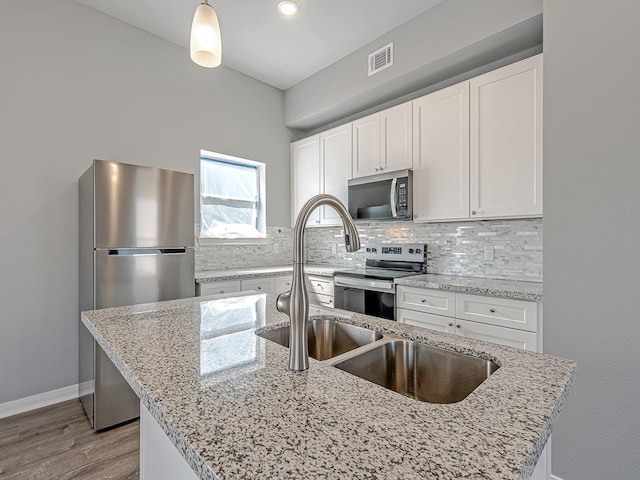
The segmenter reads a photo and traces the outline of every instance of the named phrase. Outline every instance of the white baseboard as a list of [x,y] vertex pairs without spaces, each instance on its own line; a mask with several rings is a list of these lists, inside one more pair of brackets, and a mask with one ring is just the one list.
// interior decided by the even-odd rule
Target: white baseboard
[[0,418],[3,418],[65,401],[77,398],[79,397],[79,385],[75,384],[55,390],[0,404]]

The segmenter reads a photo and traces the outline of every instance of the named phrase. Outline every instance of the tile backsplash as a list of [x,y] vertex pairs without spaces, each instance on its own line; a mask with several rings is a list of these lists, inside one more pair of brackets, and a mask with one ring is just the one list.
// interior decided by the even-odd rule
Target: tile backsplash
[[[542,218],[534,219],[439,223],[377,222],[357,224],[362,244],[389,242],[427,243],[428,261],[427,268],[429,273],[542,282],[543,228]],[[291,264],[293,253],[293,229],[283,227],[268,227],[266,243],[255,245],[198,245],[196,251],[196,270]],[[320,264],[343,265],[347,268],[364,266],[363,250],[353,253],[345,252],[342,227],[307,228],[305,235],[305,259],[307,263]]]

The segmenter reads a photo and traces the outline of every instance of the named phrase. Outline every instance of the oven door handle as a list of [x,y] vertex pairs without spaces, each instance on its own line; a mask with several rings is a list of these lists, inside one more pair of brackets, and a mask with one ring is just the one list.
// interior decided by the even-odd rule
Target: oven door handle
[[378,280],[374,279],[350,278],[352,277],[334,276],[334,282],[335,286],[351,287],[365,290],[374,288],[375,289],[391,292],[395,291],[394,283],[391,281]]
[[397,199],[396,201],[397,195],[396,196],[397,188],[397,178],[393,178],[391,183],[390,194],[390,201],[391,213],[393,218],[397,218],[398,217],[397,212]]

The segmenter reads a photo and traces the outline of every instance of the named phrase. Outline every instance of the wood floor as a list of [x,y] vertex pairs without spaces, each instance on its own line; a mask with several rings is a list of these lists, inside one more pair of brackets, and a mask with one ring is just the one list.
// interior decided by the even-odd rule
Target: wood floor
[[73,400],[6,418],[0,420],[0,480],[19,479],[39,480],[100,479],[137,480],[139,476],[139,422],[135,421],[100,433],[94,433],[79,401]]

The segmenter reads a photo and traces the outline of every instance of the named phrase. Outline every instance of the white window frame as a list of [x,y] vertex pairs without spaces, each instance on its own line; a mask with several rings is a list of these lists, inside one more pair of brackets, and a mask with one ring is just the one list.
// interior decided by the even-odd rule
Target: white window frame
[[200,244],[225,244],[244,245],[267,243],[266,234],[266,166],[264,163],[242,158],[204,150],[200,150],[199,171],[201,173],[202,163],[203,159],[218,160],[229,163],[245,166],[256,167],[258,175],[258,222],[257,229],[261,235],[253,237],[226,238],[206,237],[201,236],[202,222],[202,211],[203,197],[201,189],[201,181],[199,185],[199,209],[198,236]]

